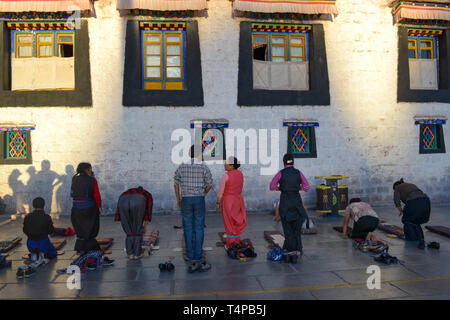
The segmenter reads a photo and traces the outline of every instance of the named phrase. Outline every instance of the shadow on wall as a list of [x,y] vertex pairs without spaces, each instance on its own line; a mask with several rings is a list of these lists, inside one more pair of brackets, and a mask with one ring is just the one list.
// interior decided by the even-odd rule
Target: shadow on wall
[[64,175],[60,175],[51,170],[51,162],[44,159],[41,163],[41,170],[38,172],[34,166],[30,166],[25,170],[28,175],[28,179],[26,183],[23,182],[24,179],[19,179],[25,174],[16,169],[13,170],[8,178],[8,183],[12,191],[13,195],[4,195],[0,200],[0,214],[7,214],[24,213],[32,211],[31,201],[37,197],[43,197],[46,203],[45,209],[47,213],[50,213],[53,205],[54,191],[57,187],[55,194],[57,212],[62,213],[68,213],[71,207],[70,202],[70,191],[72,178],[75,174],[74,166],[70,165],[66,166]]

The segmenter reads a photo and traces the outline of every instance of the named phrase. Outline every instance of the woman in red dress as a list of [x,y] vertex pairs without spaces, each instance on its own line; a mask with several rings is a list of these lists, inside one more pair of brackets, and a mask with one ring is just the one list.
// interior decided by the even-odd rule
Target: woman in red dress
[[231,157],[226,160],[224,167],[226,171],[222,177],[217,197],[216,210],[219,210],[222,206],[222,215],[226,233],[226,249],[229,249],[232,243],[240,242],[240,236],[244,230],[247,224],[245,204],[242,195],[243,184],[244,180],[242,172],[238,169],[240,165],[235,157]]

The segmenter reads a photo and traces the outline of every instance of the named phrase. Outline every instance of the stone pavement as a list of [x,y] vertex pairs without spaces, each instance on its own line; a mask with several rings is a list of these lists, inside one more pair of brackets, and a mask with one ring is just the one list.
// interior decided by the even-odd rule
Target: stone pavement
[[[73,256],[74,237],[68,238],[65,254],[39,269],[33,277],[26,279],[17,279],[15,274],[18,266],[23,264],[21,257],[26,251],[26,238],[22,232],[22,219],[0,225],[1,239],[7,239],[18,235],[23,237],[21,245],[14,250],[9,258],[13,260],[12,268],[0,270],[0,299],[235,299],[302,299],[306,300],[323,299],[450,299],[450,239],[425,231],[426,241],[440,241],[441,250],[428,249],[420,250],[413,245],[396,238],[391,238],[377,230],[378,237],[389,243],[391,254],[404,261],[404,265],[381,265],[374,262],[372,257],[353,248],[350,240],[340,238],[331,226],[342,224],[342,218],[322,218],[310,210],[309,214],[317,223],[319,234],[303,236],[304,255],[297,265],[266,261],[267,243],[263,237],[263,230],[281,230],[281,224],[273,221],[273,217],[267,213],[249,213],[247,227],[243,236],[251,239],[259,256],[246,262],[228,259],[223,248],[215,245],[219,239],[217,233],[224,230],[220,214],[207,213],[204,247],[212,247],[212,251],[206,251],[208,261],[213,265],[209,272],[190,274],[180,252],[175,248],[181,248],[182,230],[174,229],[173,225],[182,223],[179,215],[155,215],[149,228],[160,230],[160,249],[140,260],[129,261],[123,249],[125,237],[119,222],[114,222],[112,216],[102,217],[99,237],[115,237],[110,257],[116,261],[114,266],[89,272],[83,281],[81,290],[69,290],[66,286],[67,275],[57,275],[56,270],[68,266]],[[430,224],[450,227],[450,206],[432,207]],[[369,290],[366,285],[367,277],[366,268],[374,263],[381,267],[381,290]],[[401,225],[396,209],[392,207],[375,207],[382,219],[394,224]],[[172,258],[176,268],[173,273],[160,273],[158,264]],[[53,223],[58,227],[70,227],[70,217],[62,216]]]

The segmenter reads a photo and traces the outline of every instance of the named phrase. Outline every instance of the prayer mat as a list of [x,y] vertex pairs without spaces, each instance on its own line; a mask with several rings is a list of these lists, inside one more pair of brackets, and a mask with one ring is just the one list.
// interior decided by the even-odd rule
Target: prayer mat
[[281,232],[277,231],[264,231],[264,236],[265,240],[269,242],[272,246],[277,246],[281,248],[282,248],[284,243],[285,239],[284,235]]
[[68,242],[64,239],[50,239],[51,243],[52,243],[56,250],[61,250],[67,243]]
[[[341,226],[337,226],[333,227],[334,230],[340,233],[344,232],[343,231],[343,227]],[[347,227],[347,235],[350,236],[352,231],[352,228],[351,227]]]
[[390,234],[396,235],[398,238],[403,239],[405,238],[405,234],[404,233],[403,228],[385,223],[381,223],[378,225],[378,229]]
[[426,229],[434,233],[445,236],[450,238],[450,228],[442,226],[425,226]]
[[113,244],[113,242],[114,238],[98,238],[96,239],[100,247],[100,248],[103,252],[110,248]]
[[9,251],[18,245],[22,239],[21,237],[17,237],[11,240],[1,241],[0,242],[0,253],[5,253]]

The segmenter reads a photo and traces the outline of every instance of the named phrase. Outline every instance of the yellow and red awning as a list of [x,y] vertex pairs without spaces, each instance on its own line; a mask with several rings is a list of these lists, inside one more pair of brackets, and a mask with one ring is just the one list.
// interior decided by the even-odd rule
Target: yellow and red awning
[[336,6],[336,0],[234,0],[233,9],[241,11],[259,12],[266,13],[289,13],[312,14],[333,14],[335,17],[338,13]]
[[207,9],[207,0],[118,0],[117,7],[120,10],[142,9],[146,10],[165,11],[174,11],[197,10],[202,10]]
[[0,12],[65,12],[93,10],[93,4],[91,0],[0,0]]
[[439,1],[430,2],[416,1],[400,1],[395,4],[392,12],[396,23],[404,19],[423,20],[441,20],[450,21],[450,5],[447,0],[446,3]]

